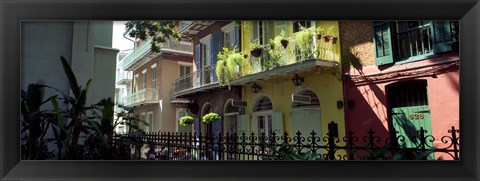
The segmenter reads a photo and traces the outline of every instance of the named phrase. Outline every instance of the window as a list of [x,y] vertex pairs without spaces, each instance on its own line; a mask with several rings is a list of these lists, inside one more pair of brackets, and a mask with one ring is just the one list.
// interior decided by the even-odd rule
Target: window
[[268,43],[267,26],[267,22],[265,21],[254,21],[253,23],[253,27],[252,42],[257,42],[262,45]]
[[238,46],[239,42],[237,42],[239,37],[238,32],[239,32],[238,27],[236,24],[236,22],[233,22],[229,24],[221,28],[221,29],[223,33],[223,41],[224,47],[229,48],[227,49],[231,50],[234,48],[239,48]]
[[135,75],[133,86],[134,87],[133,90],[134,94],[136,92],[138,92],[138,80],[139,76],[140,75],[136,74]]
[[148,132],[152,132],[153,130],[153,112],[148,112],[147,114],[147,118],[146,122],[149,124],[145,126],[145,131]]
[[201,61],[202,67],[204,67],[211,64],[210,60],[211,58],[210,52],[211,46],[211,35],[208,35],[200,40],[201,48],[200,53],[201,51]]
[[145,90],[146,88],[146,69],[142,71],[142,90]]
[[301,27],[306,28],[308,28],[312,26],[312,25],[311,21],[293,21],[293,31],[294,33],[300,31],[301,29]]
[[417,106],[428,106],[427,83],[426,81],[422,80],[421,81],[403,82],[393,84],[388,87],[389,104],[390,108],[408,107]]
[[376,65],[382,65],[396,62],[420,60],[439,53],[452,50],[453,43],[458,41],[458,21],[397,21],[393,22],[385,21],[374,21],[373,23],[375,55],[376,61]]
[[201,77],[202,85],[205,84],[210,83],[211,81],[211,75],[210,71],[211,63],[211,36],[212,38],[211,34],[205,37],[200,40],[200,54],[201,52],[200,58],[200,62],[202,70],[201,71]]
[[152,74],[151,87],[152,89],[156,89],[156,64],[154,64],[153,66],[152,64],[151,70]]
[[[272,111],[273,109],[271,100],[266,96],[263,96],[257,100],[253,107],[253,116],[252,114],[253,121],[252,123],[257,136],[261,134],[261,133],[265,133],[265,137],[271,135],[272,131]],[[257,129],[255,129],[256,126]]]

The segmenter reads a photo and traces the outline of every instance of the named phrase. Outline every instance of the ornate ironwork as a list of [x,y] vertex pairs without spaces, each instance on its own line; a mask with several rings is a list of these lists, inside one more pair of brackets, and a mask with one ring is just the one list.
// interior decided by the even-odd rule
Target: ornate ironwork
[[426,130],[420,128],[417,135],[411,137],[412,142],[410,147],[404,145],[407,137],[397,134],[396,138],[383,138],[376,134],[375,130],[370,129],[365,136],[359,137],[352,131],[347,131],[344,137],[336,137],[331,131],[325,136],[318,135],[313,130],[311,133],[304,135],[299,131],[292,136],[285,132],[281,134],[274,132],[270,134],[262,133],[258,134],[254,133],[222,133],[205,135],[201,133],[186,133],[162,132],[140,133],[131,133],[124,135],[116,135],[116,140],[122,140],[119,138],[128,138],[135,141],[132,146],[136,146],[137,149],[145,144],[166,147],[168,151],[167,159],[176,160],[182,159],[195,160],[256,160],[285,158],[276,154],[280,152],[286,152],[284,145],[289,145],[293,152],[288,152],[291,154],[303,154],[308,152],[313,154],[315,160],[418,160],[437,159],[460,160],[459,130],[452,126],[448,131],[449,135],[443,137],[437,142],[438,146],[434,146],[435,138],[430,135],[426,135]]

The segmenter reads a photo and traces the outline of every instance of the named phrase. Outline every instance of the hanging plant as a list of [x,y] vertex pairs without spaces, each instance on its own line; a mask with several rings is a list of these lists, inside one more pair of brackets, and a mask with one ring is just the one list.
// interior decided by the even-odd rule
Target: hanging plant
[[260,56],[262,53],[262,47],[263,49],[262,45],[261,45],[257,42],[255,42],[251,44],[251,50],[250,52],[252,56],[256,57],[260,57]]
[[330,38],[330,36],[328,35],[324,35],[326,36],[323,36],[325,42],[329,42]]
[[191,125],[195,122],[194,121],[193,117],[189,116],[184,116],[180,118],[179,123],[180,125],[185,126]]
[[238,78],[240,75],[242,65],[244,62],[245,56],[242,54],[235,48],[229,52],[228,48],[223,48],[222,52],[219,52],[217,56],[218,59],[216,68],[215,70],[220,84],[226,84],[230,86],[229,82],[235,78]]
[[338,37],[333,37],[332,39],[332,43],[335,44],[336,44],[336,43],[338,39]]
[[207,123],[217,122],[220,118],[218,114],[216,113],[209,113],[205,115],[204,115],[202,119],[203,122],[209,124]]
[[284,48],[287,48],[289,41],[285,39],[283,39],[282,38],[281,43]]

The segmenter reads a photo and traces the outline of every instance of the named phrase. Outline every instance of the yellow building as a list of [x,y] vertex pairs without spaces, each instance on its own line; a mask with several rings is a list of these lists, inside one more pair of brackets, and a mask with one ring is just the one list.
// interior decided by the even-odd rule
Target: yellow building
[[[345,128],[343,104],[343,93],[340,69],[340,44],[341,40],[338,36],[338,21],[241,21],[241,44],[240,51],[245,58],[239,70],[242,76],[235,77],[228,83],[233,86],[238,85],[242,86],[242,101],[246,103],[243,115],[239,115],[237,126],[238,132],[253,132],[257,134],[261,132],[268,134],[274,132],[278,135],[286,131],[290,136],[294,136],[299,130],[305,137],[313,131],[319,136],[325,136],[329,128],[328,124],[333,121],[336,125],[330,128],[341,138],[345,135]],[[256,42],[262,46],[262,55],[255,57],[250,52]],[[281,39],[288,40],[288,45],[285,47],[279,43]]]

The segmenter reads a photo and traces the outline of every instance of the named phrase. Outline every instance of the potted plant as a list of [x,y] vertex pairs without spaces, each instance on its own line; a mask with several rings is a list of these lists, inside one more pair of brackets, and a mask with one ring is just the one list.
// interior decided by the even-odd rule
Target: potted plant
[[189,116],[184,116],[180,118],[179,123],[180,125],[185,126],[191,125],[195,122],[194,121],[193,117]]
[[220,118],[218,114],[216,113],[209,113],[205,115],[204,115],[202,119],[203,122],[209,124],[207,123],[212,123],[217,122]]
[[299,31],[294,34],[295,44],[296,48],[301,52],[301,56],[302,60],[308,59],[313,57],[313,53],[314,53],[312,49],[314,32],[315,30],[312,28],[306,28],[300,27],[301,30]]
[[338,40],[338,36],[336,36],[336,33],[332,38],[332,43],[335,44],[336,44],[337,40]]
[[324,33],[325,29],[321,26],[318,26],[316,29],[316,33],[317,35],[316,36],[318,40],[320,40],[325,32]]
[[262,45],[261,45],[257,42],[253,42],[251,45],[251,50],[250,52],[252,56],[256,57],[260,57],[260,56],[262,53]]
[[285,48],[288,46],[289,40],[288,42],[288,37],[286,35],[285,31],[282,30],[281,33],[274,38],[275,42],[277,41],[277,37],[280,41],[281,45]]
[[332,36],[333,32],[334,25],[333,27],[333,25],[331,26],[325,30],[326,29],[320,26],[319,25],[316,29],[317,37],[317,39],[324,38],[325,43],[326,42],[329,42],[330,39],[332,39],[332,43],[333,43],[333,39],[331,38],[335,38],[335,44],[337,40],[336,36]]
[[270,49],[273,50],[275,49],[275,44],[274,40],[270,39],[269,42]]

